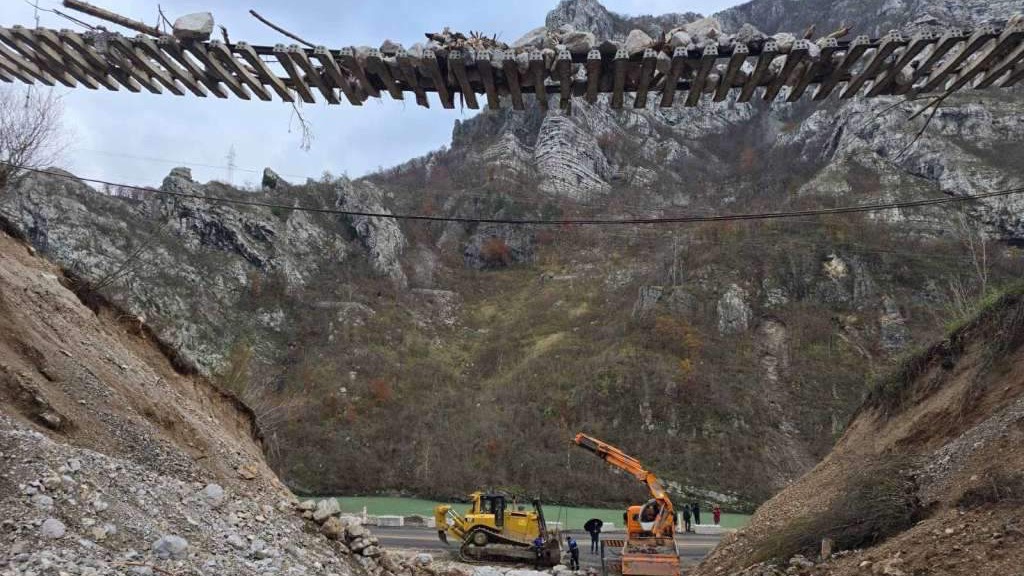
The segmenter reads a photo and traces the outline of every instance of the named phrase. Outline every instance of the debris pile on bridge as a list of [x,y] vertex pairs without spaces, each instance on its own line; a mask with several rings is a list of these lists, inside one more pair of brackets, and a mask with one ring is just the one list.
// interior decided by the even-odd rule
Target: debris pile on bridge
[[600,94],[608,94],[611,107],[622,108],[631,94],[633,108],[646,108],[651,92],[657,93],[660,107],[674,106],[678,95],[687,106],[734,97],[744,103],[759,95],[763,100],[796,102],[812,88],[815,101],[839,92],[841,98],[952,93],[965,88],[1012,87],[1024,78],[1024,17],[981,26],[974,30],[921,28],[904,33],[893,31],[878,39],[862,35],[849,39],[850,26],[814,39],[814,26],[798,35],[783,33],[767,36],[749,24],[730,34],[713,18],[702,19],[653,37],[638,29],[619,40],[597,39],[592,33],[564,26],[555,30],[538,29],[509,45],[479,32],[464,34],[446,28],[407,48],[388,40],[379,47],[332,48],[307,42],[253,13],[257,18],[302,44],[259,46],[230,41],[222,26],[224,41],[208,40],[213,27],[212,15],[202,14],[182,17],[168,33],[75,0],[65,0],[65,4],[142,33],[133,39],[97,26],[85,33],[18,27],[0,29],[0,80],[158,93],[268,100],[341,103],[343,99],[356,106],[385,92],[398,101],[411,92],[419,105],[429,107],[428,93],[435,93],[443,108],[454,108],[456,94],[471,110],[481,107],[476,95],[485,95],[488,107],[524,109],[526,99],[532,97],[546,110],[553,95],[562,109],[570,110],[573,97],[596,103]]

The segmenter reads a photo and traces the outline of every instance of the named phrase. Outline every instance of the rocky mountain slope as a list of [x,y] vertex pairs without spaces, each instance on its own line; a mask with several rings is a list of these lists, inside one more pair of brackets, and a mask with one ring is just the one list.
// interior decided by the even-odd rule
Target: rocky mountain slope
[[[992,575],[1013,573],[1021,568],[1024,532],[1020,511],[1024,501],[1024,450],[1024,379],[1020,373],[1024,360],[1024,293],[1019,288],[991,301],[982,313],[906,363],[874,389],[831,454],[811,472],[762,506],[749,526],[724,543],[696,570],[695,574],[811,574],[816,575],[881,574],[894,575],[939,573]],[[844,505],[851,495],[874,494],[880,501],[860,501],[853,519]],[[834,538],[833,553],[819,560],[818,546],[823,538]],[[890,473],[884,478],[871,476],[882,471]]]
[[[0,574],[201,574],[413,574],[412,566],[383,556],[361,527],[345,527],[332,511],[318,520],[334,522],[341,531],[322,529],[302,518],[298,502],[265,464],[259,430],[251,410],[201,377],[181,374],[172,367],[139,318],[121,313],[90,296],[91,310],[67,286],[72,283],[61,269],[32,255],[34,250],[0,231],[0,494]],[[361,549],[351,537],[358,532],[365,541]]]
[[[789,484],[826,455],[867,391],[865,379],[885,371],[897,355],[938,335],[944,322],[989,287],[1021,273],[1017,244],[1023,237],[1020,199],[986,200],[958,208],[914,209],[850,217],[654,228],[603,228],[405,223],[143,194],[141,200],[107,196],[66,177],[36,176],[0,195],[0,216],[84,285],[143,318],[181,367],[213,375],[252,405],[265,431],[272,464],[292,487],[306,492],[400,492],[448,498],[484,486],[531,492],[564,502],[614,502],[643,493],[568,447],[572,434],[582,429],[628,448],[687,494],[748,508]],[[787,210],[983,192],[1022,185],[1024,172],[1014,155],[1024,135],[1019,90],[951,97],[916,143],[924,121],[905,119],[920,103],[868,102],[709,104],[695,108],[616,110],[574,101],[573,113],[488,111],[455,126],[451,146],[370,177],[290,184],[270,175],[258,193],[194,182],[184,168],[169,174],[162,191],[250,199],[277,205],[489,217],[642,216]],[[772,34],[782,22],[818,21],[821,33],[854,13],[858,32],[966,18],[1006,18],[1015,6],[1007,2],[970,3],[844,2],[826,17],[828,3],[756,1],[705,20],[693,14],[633,18],[612,14],[594,0],[564,0],[548,16],[539,43],[576,31],[621,41],[637,27],[654,37],[682,26],[689,39],[708,38],[708,30]]]

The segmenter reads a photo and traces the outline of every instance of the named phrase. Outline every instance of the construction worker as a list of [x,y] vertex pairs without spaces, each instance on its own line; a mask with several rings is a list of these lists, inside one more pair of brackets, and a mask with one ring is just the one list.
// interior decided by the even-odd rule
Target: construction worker
[[700,514],[700,507],[698,502],[694,502],[692,507],[692,511],[694,519],[694,525],[701,525]]
[[567,536],[567,543],[570,556],[570,569],[577,572],[580,568],[579,559],[579,549],[577,541],[570,536]]
[[715,525],[720,525],[722,511],[719,505],[715,504],[713,508],[713,516]]
[[534,540],[532,544],[535,552],[535,566],[537,570],[540,570],[542,566],[543,553],[544,547],[544,541],[542,536],[538,535]]
[[691,532],[691,510],[689,504],[684,504],[682,513],[684,522],[684,530],[687,534]]
[[[593,518],[584,523],[584,530],[590,534],[591,538],[591,553],[595,554],[600,552],[599,545],[600,533],[604,522],[597,518]],[[625,513],[624,515],[624,526],[625,524]]]

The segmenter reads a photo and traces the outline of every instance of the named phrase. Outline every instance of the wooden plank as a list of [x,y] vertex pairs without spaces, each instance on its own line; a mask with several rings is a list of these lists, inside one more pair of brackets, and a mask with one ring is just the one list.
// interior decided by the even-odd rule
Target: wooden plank
[[524,110],[525,108],[519,76],[518,64],[516,60],[516,54],[512,49],[505,52],[503,64],[503,70],[506,82],[508,86],[510,97],[512,101],[514,110]]
[[[368,54],[366,67],[369,72],[377,76],[384,85],[391,97],[396,100],[403,100],[404,96],[403,92],[394,79],[389,69],[383,60],[381,52],[375,49],[371,49]],[[424,57],[424,61],[427,58],[425,50]]]
[[951,28],[940,39],[927,59],[916,68],[910,80],[907,84],[898,87],[891,92],[895,95],[901,95],[906,94],[912,90],[914,85],[922,78],[929,74],[933,69],[947,54],[951,50],[967,38],[965,32],[958,28]]
[[648,92],[653,81],[653,77],[657,63],[658,57],[657,51],[650,49],[646,49],[644,53],[637,85],[636,96],[634,102],[634,108],[639,109],[645,108],[647,104]]
[[558,52],[555,70],[558,78],[560,95],[559,107],[563,110],[571,110],[572,92],[573,87],[572,82],[572,70],[573,66],[571,53],[566,50]]
[[899,48],[908,44],[903,35],[898,32],[891,32],[881,41],[872,58],[862,71],[854,76],[847,84],[840,97],[842,99],[849,99],[857,94],[867,81],[875,79],[880,72],[887,59]]
[[157,40],[157,45],[162,51],[179,64],[194,78],[206,86],[215,97],[222,99],[228,98],[229,94],[221,84],[193,59],[191,55],[184,51],[178,40],[171,36],[163,36]]
[[334,105],[340,104],[340,100],[334,89],[325,82],[320,70],[311,62],[304,49],[296,44],[291,44],[286,50],[286,54],[289,59],[300,68],[305,75],[305,82],[312,85],[322,94],[324,98],[329,104]]
[[179,96],[184,96],[185,92],[168,73],[161,68],[156,67],[150,59],[139,54],[135,46],[129,39],[122,36],[117,36],[111,39],[111,43],[116,45],[120,48],[122,53],[130,60],[135,68],[140,68],[150,79],[154,79],[166,88],[173,94]]
[[163,51],[156,41],[149,37],[140,35],[135,40],[136,49],[155,61],[178,82],[195,95],[199,97],[207,97],[209,93],[204,85],[191,73]]
[[332,81],[342,92],[351,104],[357,106],[362,106],[363,102],[361,96],[342,71],[332,53],[324,46],[317,46],[314,50],[313,56],[321,65],[327,75]]
[[273,99],[270,93],[266,89],[262,81],[250,71],[248,67],[244,65],[236,58],[234,54],[223,42],[217,40],[213,40],[208,43],[208,52],[212,58],[217,59],[225,68],[227,72],[232,74],[248,87],[261,101],[270,101]]
[[183,43],[181,46],[183,51],[193,56],[202,64],[205,69],[205,73],[210,77],[222,83],[233,93],[238,97],[244,100],[251,100],[251,95],[241,81],[221,65],[219,61],[212,56],[208,51],[205,45],[198,43]]
[[932,72],[927,81],[919,90],[915,90],[915,93],[927,93],[935,91],[943,87],[948,81],[949,77],[957,71],[967,60],[971,56],[997,36],[995,27],[987,25],[979,28],[966,42],[964,46],[956,56],[948,60],[940,67]]
[[975,61],[963,72],[957,78],[947,89],[947,91],[955,91],[959,90],[971,82],[979,75],[988,70],[1015,47],[1024,36],[1024,25],[1010,26],[1002,32],[995,43],[985,54]]
[[69,75],[76,81],[81,83],[88,89],[95,90],[100,87],[99,82],[86,70],[80,69],[75,63],[64,54],[59,42],[56,50],[43,40],[42,35],[19,26],[15,26],[11,30],[16,36],[40,56],[46,60],[49,68],[55,71],[60,71]]
[[600,51],[595,49],[588,52],[586,67],[587,80],[586,85],[585,100],[589,103],[593,104],[597,102],[597,97],[602,73],[603,61]]
[[873,97],[881,95],[889,89],[901,74],[923,50],[939,41],[938,35],[930,31],[924,31],[914,35],[906,49],[901,53],[899,59],[887,70],[885,74],[875,80],[867,95]]
[[790,103],[797,102],[804,94],[809,85],[816,79],[827,71],[831,65],[833,56],[839,48],[838,41],[834,38],[827,38],[823,46],[820,47],[821,51],[818,57],[811,63],[806,68],[793,87],[787,99]]
[[358,90],[360,97],[364,94],[376,98],[380,98],[380,92],[370,81],[362,65],[355,56],[355,49],[350,47],[339,50],[339,57],[342,66],[350,72],[359,83]]
[[236,42],[232,48],[234,53],[240,55],[256,73],[264,85],[270,86],[273,91],[285,102],[290,103],[294,102],[294,97],[291,91],[281,79],[260,57],[255,51],[252,46],[245,42]]
[[694,107],[699,103],[710,73],[715,67],[718,57],[718,45],[714,43],[709,43],[705,48],[702,55],[693,81],[686,99],[686,107]]
[[772,61],[778,56],[778,44],[773,40],[768,40],[764,46],[753,71],[748,78],[743,87],[737,101],[741,103],[745,103],[750,101],[756,88],[760,86],[765,76],[768,72]]
[[998,63],[993,66],[979,82],[975,84],[975,89],[982,89],[987,88],[999,79],[1015,68],[1016,65],[1024,64],[1024,42],[1009,53]]
[[110,65],[105,58],[101,55],[91,46],[86,43],[81,35],[71,30],[64,29],[59,32],[59,36],[63,44],[70,50],[75,52],[100,73],[106,72],[108,76],[112,78],[132,93],[137,93],[142,90],[142,86],[129,74],[120,68]]
[[735,44],[725,72],[718,86],[713,100],[716,102],[721,102],[725,100],[745,62],[749,54],[749,49],[747,45],[743,44]]
[[499,50],[493,53],[487,49],[476,54],[477,69],[484,87],[489,109],[496,110],[500,109],[500,100],[495,81],[494,67],[491,62],[492,58],[500,62],[504,58],[503,51]]
[[828,98],[840,82],[844,80],[846,76],[850,74],[854,66],[870,47],[871,41],[868,36],[862,35],[855,38],[849,46],[845,55],[839,65],[835,66],[830,75],[821,82],[814,94],[813,100],[820,101]]
[[432,50],[428,49],[424,51],[422,61],[428,77],[432,80],[443,108],[450,109],[454,109],[454,100],[453,95],[441,70],[437,54]]
[[2,70],[11,77],[15,78],[26,84],[34,84],[36,80],[32,75],[27,73],[16,63],[8,59],[8,57],[2,53],[0,53],[0,70]]
[[119,91],[119,84],[106,73],[106,67],[98,68],[92,65],[71,45],[65,43],[53,30],[42,28],[36,28],[35,33],[39,40],[57,52],[62,60],[70,63],[93,79],[100,85],[111,91]]
[[50,64],[43,57],[32,50],[32,49],[13,35],[12,30],[0,28],[0,40],[7,44],[17,52],[17,58],[31,64],[33,69],[37,70],[41,73],[45,72],[45,81],[43,76],[39,76],[40,80],[49,86],[53,86],[55,81],[70,87],[75,87],[77,83],[74,78],[62,71],[56,71],[52,69]]
[[1008,88],[1013,86],[1024,78],[1024,64],[1018,64],[1006,79],[1000,83],[1000,87],[1004,88]]
[[629,63],[629,55],[627,51],[623,49],[619,49],[615,55],[613,75],[613,88],[611,102],[612,109],[619,109],[623,108],[626,69]]
[[426,93],[421,85],[418,77],[416,68],[409,54],[406,50],[402,49],[396,53],[396,60],[401,74],[404,78],[405,85],[406,83],[414,93],[417,104],[422,107],[429,108],[429,102]]
[[767,86],[763,97],[765,101],[770,102],[775,100],[782,88],[789,80],[797,66],[805,61],[809,56],[810,42],[806,40],[797,40],[787,55],[782,70],[776,78]]
[[296,91],[303,102],[312,104],[316,102],[315,98],[309,88],[301,72],[297,69],[288,52],[288,49],[282,44],[276,44],[273,51],[279,63],[288,75],[292,86]]
[[687,62],[688,54],[685,47],[678,47],[674,49],[670,68],[665,80],[662,91],[661,107],[667,108],[672,106],[679,79],[688,66]]
[[539,51],[535,50],[530,52],[529,57],[529,72],[533,82],[536,99],[542,110],[548,110],[548,98],[547,89],[545,83],[546,72],[543,54]]
[[466,54],[458,50],[454,50],[449,53],[448,62],[451,69],[459,85],[462,96],[467,106],[471,109],[479,109],[479,105],[473,88],[469,80],[466,68]]

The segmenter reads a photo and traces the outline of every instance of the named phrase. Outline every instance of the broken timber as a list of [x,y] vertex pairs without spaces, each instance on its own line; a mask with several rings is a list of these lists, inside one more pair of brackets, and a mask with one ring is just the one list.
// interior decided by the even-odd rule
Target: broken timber
[[987,25],[971,31],[952,29],[943,34],[921,33],[908,37],[895,32],[876,40],[862,35],[851,42],[829,38],[814,44],[801,40],[784,52],[774,40],[749,44],[709,45],[700,50],[675,49],[671,55],[650,50],[631,55],[624,50],[572,52],[494,50],[478,51],[418,50],[387,53],[367,48],[307,48],[296,45],[256,46],[243,42],[184,42],[167,35],[155,39],[142,35],[132,38],[115,33],[0,27],[0,81],[104,89],[192,96],[271,100],[361,104],[386,92],[395,100],[411,92],[420,106],[429,107],[428,93],[435,93],[444,108],[453,108],[456,93],[469,108],[478,108],[477,94],[484,95],[489,108],[524,108],[524,96],[530,96],[546,109],[549,96],[557,95],[560,109],[569,110],[574,96],[595,103],[599,94],[609,94],[611,108],[630,106],[644,108],[652,91],[663,108],[673,106],[676,94],[685,92],[684,105],[694,106],[735,95],[740,102],[749,102],[759,89],[764,99],[796,101],[813,85],[814,100],[823,100],[838,90],[842,98],[946,93],[955,90],[1013,86],[1024,78],[1024,25],[1017,23],[999,30]]

